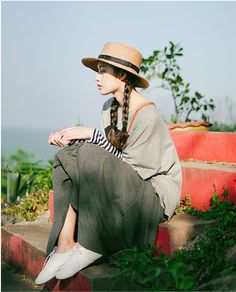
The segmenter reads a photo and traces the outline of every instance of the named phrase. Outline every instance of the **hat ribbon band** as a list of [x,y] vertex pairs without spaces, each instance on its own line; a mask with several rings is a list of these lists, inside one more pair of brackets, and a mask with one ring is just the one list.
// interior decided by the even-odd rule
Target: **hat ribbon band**
[[98,58],[108,60],[113,62],[118,63],[125,66],[133,69],[138,73],[139,73],[139,68],[133,64],[129,62],[122,59],[107,55],[99,55]]

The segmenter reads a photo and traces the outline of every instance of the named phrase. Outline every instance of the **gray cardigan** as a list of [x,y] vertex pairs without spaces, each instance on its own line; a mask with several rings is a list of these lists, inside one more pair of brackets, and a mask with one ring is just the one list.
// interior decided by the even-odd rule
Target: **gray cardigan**
[[[182,183],[182,174],[179,160],[176,149],[167,127],[162,118],[158,109],[153,105],[147,105],[140,110],[137,114],[129,134],[126,146],[123,150],[123,160],[130,164],[143,180],[150,180],[156,192],[160,198],[161,204],[165,211],[165,213],[169,218],[173,215],[175,208],[179,207]],[[104,103],[101,120],[101,131],[105,137],[105,128],[110,125],[110,109],[113,98],[111,98]],[[118,114],[118,128],[121,129],[122,113],[119,107]],[[129,115],[128,126],[129,127],[133,116],[137,107],[130,111]]]

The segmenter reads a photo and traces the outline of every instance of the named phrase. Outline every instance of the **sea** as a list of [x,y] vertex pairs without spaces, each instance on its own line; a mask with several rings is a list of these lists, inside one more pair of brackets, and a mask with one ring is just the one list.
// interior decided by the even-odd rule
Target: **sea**
[[1,153],[2,157],[7,158],[9,157],[17,151],[17,149],[21,149],[25,151],[34,155],[34,161],[40,161],[44,164],[46,164],[48,160],[54,159],[55,154],[61,149],[53,145],[49,145],[47,141],[48,137],[52,130],[42,129],[24,128],[2,127],[1,132]]

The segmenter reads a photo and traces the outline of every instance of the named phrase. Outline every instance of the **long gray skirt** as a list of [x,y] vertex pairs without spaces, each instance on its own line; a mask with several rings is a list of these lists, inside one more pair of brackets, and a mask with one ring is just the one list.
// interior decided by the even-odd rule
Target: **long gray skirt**
[[158,223],[163,220],[164,212],[159,199],[150,181],[144,181],[133,169],[129,164],[116,157],[107,151],[94,144],[80,143],[62,149],[56,154],[53,170],[54,206],[54,220],[48,242],[47,251],[48,255],[57,243],[58,236],[63,225],[68,209],[70,203],[78,213],[78,218],[74,238],[83,246],[91,250],[104,255],[109,255],[123,249],[135,247],[143,247],[147,244],[153,244],[155,239]]

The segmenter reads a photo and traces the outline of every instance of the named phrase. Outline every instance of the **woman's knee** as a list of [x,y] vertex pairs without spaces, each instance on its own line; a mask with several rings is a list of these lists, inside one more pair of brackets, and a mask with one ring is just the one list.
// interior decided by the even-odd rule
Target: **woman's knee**
[[92,160],[96,161],[103,157],[106,153],[106,150],[102,149],[102,148],[95,144],[89,143],[84,143],[80,148],[79,153],[80,157],[84,157],[83,158]]

